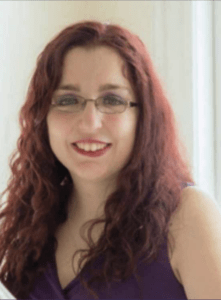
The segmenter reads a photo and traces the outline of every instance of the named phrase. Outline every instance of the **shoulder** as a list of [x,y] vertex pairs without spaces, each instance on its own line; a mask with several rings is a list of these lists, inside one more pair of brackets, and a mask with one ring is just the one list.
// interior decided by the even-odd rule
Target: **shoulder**
[[171,218],[171,224],[170,233],[172,234],[175,244],[173,255],[173,259],[175,262],[176,270],[179,275],[180,280],[185,290],[188,299],[221,299],[221,210],[215,199],[204,191],[197,187],[187,187],[182,190],[180,205],[177,210]]

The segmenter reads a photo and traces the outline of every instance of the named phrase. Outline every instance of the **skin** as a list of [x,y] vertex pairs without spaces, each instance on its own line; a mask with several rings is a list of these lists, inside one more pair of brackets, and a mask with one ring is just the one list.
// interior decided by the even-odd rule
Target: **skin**
[[[55,107],[51,107],[47,117],[47,123],[49,135],[49,139],[52,150],[58,159],[69,171],[74,183],[75,189],[74,193],[71,197],[69,208],[69,219],[81,224],[85,221],[103,215],[103,206],[108,195],[115,189],[117,174],[125,165],[130,157],[134,144],[138,113],[138,108],[128,108],[125,112],[118,114],[105,114],[98,111],[93,102],[88,102],[84,110],[77,113],[66,113]],[[123,73],[123,67],[125,63],[121,57],[114,49],[105,46],[101,46],[94,49],[86,49],[82,47],[77,47],[71,50],[66,54],[60,86],[66,84],[79,84],[81,92],[71,91],[56,90],[54,95],[58,95],[74,93],[88,99],[94,99],[109,92],[113,92],[133,102],[137,102],[135,94],[129,81]],[[94,138],[112,144],[111,148],[104,156],[92,158],[79,154],[73,149],[71,144],[78,140],[88,137]],[[110,83],[127,87],[130,91],[124,90],[110,90],[99,92],[99,85]]]

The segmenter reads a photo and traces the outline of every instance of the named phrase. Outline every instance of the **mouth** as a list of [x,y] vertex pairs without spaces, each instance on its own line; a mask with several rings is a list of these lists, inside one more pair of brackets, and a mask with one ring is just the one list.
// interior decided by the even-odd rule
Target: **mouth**
[[92,157],[96,157],[104,155],[111,147],[112,144],[108,143],[104,148],[95,150],[96,151],[90,151],[92,150],[87,151],[78,147],[76,144],[77,143],[73,143],[72,145],[75,151],[79,154]]
[[[71,144],[75,146],[78,147],[77,144],[78,143],[73,143]],[[107,143],[106,146],[106,147],[112,145],[111,143]],[[105,145],[105,144],[104,143],[104,145]]]

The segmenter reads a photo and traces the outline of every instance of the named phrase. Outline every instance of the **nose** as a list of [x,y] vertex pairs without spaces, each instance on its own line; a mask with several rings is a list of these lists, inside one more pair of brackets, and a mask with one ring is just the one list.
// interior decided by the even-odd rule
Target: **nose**
[[80,120],[79,125],[81,130],[87,132],[92,132],[102,127],[102,113],[98,111],[98,110],[95,105],[95,102],[93,101],[87,101],[83,110],[83,111],[80,112]]

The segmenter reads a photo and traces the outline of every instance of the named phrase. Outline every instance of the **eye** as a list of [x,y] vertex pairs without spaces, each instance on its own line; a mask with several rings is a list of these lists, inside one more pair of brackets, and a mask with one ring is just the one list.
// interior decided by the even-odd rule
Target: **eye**
[[103,104],[108,105],[124,105],[125,103],[125,101],[119,96],[111,94],[103,96]]
[[63,96],[58,96],[55,100],[55,104],[59,106],[70,105],[78,104],[79,102],[79,97],[78,97],[74,95],[61,95]]

